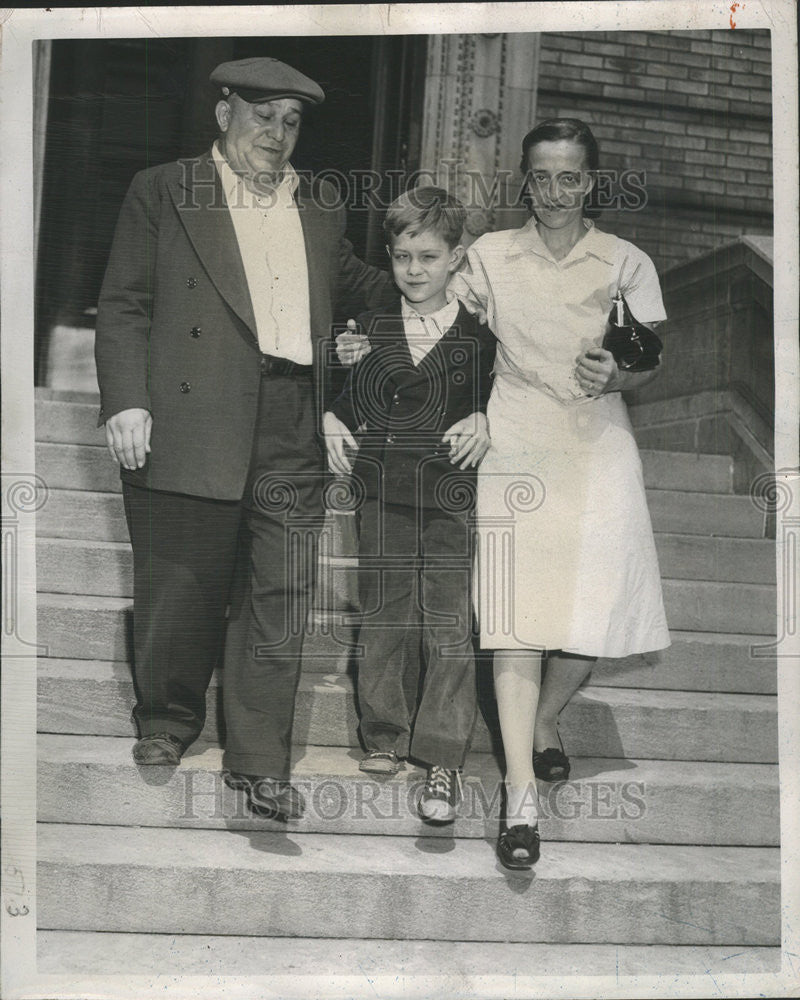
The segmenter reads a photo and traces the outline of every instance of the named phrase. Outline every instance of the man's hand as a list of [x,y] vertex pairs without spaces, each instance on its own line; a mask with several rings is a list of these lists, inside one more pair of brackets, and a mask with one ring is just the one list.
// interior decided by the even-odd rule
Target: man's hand
[[476,466],[484,456],[491,444],[486,414],[481,412],[474,412],[451,426],[443,436],[443,443],[450,443],[450,460],[452,464],[462,463],[458,467],[463,470],[471,466]]
[[122,467],[131,470],[144,467],[146,454],[150,452],[150,440],[152,424],[152,417],[148,410],[139,408],[131,408],[116,413],[106,421],[105,428],[107,445],[112,456]]
[[349,474],[352,470],[351,463],[346,453],[346,446],[354,451],[358,450],[358,444],[347,426],[332,411],[326,411],[323,416],[323,428],[328,456],[329,466],[334,473],[341,475]]
[[576,358],[576,378],[582,390],[589,396],[596,396],[622,388],[623,381],[616,362],[611,352],[599,347],[592,347]]
[[356,322],[351,318],[347,323],[347,331],[340,334],[336,337],[336,346],[338,361],[344,366],[352,366],[372,350],[367,336],[356,332]]

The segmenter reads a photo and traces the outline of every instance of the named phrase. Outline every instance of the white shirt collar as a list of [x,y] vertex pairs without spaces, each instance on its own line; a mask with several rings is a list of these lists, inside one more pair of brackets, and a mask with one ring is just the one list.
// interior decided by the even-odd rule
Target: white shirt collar
[[[616,258],[616,245],[614,237],[596,228],[592,220],[586,218],[582,220],[586,232],[567,256],[566,260],[581,252],[583,256],[591,255],[612,264]],[[509,245],[507,256],[511,257],[518,256],[528,250],[552,260],[552,255],[544,243],[538,231],[534,215],[516,234]]]
[[[269,196],[259,196],[248,189],[239,175],[232,169],[219,148],[218,141],[214,141],[212,148],[212,156],[219,173],[221,182],[229,205],[243,205],[250,206],[256,204],[262,206],[275,203]],[[291,201],[296,191],[299,183],[298,175],[291,164],[287,162],[284,167],[282,179],[274,191],[282,193],[287,192]]]
[[453,324],[458,313],[459,303],[454,294],[448,290],[447,295],[448,301],[443,307],[431,313],[421,314],[405,298],[401,296],[401,311],[404,321],[411,319],[422,320],[425,327],[429,323],[443,333]]

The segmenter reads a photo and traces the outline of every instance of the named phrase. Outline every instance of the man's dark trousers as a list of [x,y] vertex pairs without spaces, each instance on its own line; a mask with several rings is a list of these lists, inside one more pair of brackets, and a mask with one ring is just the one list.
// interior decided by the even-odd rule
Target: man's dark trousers
[[[362,737],[367,749],[394,750],[401,758],[409,755],[424,763],[453,769],[462,767],[476,717],[476,685],[472,635],[471,579],[472,571],[472,519],[470,513],[382,503],[368,498],[360,517],[359,580],[362,621],[359,642],[365,649],[358,675],[358,695]],[[422,691],[417,710],[417,687],[423,661]]]
[[303,637],[314,578],[317,536],[322,522],[323,457],[315,429],[312,379],[307,376],[265,376],[261,380],[258,414],[247,485],[241,502],[215,501],[123,486],[135,563],[134,669],[138,700],[134,713],[141,735],[167,730],[188,743],[199,735],[205,719],[205,692],[225,642],[225,609],[231,603],[223,678],[227,736],[224,766],[235,771],[282,778],[289,776],[291,732]]

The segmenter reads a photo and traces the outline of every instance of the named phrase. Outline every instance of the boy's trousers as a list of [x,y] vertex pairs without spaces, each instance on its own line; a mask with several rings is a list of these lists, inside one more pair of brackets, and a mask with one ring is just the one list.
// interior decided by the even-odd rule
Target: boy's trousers
[[473,528],[471,512],[458,513],[388,504],[368,499],[360,513],[359,584],[362,618],[359,643],[365,648],[358,670],[358,695],[362,737],[367,750],[393,750],[400,756],[453,769],[462,766],[476,716],[475,662],[472,643],[472,610],[471,593]]

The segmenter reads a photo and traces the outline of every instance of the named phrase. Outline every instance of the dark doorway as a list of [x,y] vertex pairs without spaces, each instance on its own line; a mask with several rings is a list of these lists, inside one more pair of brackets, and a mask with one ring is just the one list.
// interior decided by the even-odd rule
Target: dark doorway
[[369,171],[407,173],[418,168],[426,43],[424,36],[369,36],[303,37],[126,39],[53,41],[36,292],[36,383],[46,384],[47,337],[55,325],[91,327],[120,203],[133,175],[141,169],[206,150],[215,138],[214,107],[219,95],[208,81],[209,72],[221,61],[261,55],[281,58],[319,82],[326,93],[325,104],[308,112],[293,161],[298,168],[338,178],[348,209],[348,234],[358,254],[375,264],[384,261],[379,216],[390,190],[383,188],[383,198],[362,197]]

